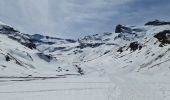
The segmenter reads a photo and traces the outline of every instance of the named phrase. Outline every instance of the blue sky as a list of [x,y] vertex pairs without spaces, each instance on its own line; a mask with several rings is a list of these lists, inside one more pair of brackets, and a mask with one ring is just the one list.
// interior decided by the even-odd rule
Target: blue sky
[[0,21],[11,25],[16,27],[23,32],[31,34],[41,34],[60,37],[69,38],[75,38],[91,34],[106,32],[113,32],[115,25],[119,24],[138,25],[144,24],[147,21],[157,19],[165,20],[169,21],[170,15],[169,10],[170,12],[170,0],[0,0]]

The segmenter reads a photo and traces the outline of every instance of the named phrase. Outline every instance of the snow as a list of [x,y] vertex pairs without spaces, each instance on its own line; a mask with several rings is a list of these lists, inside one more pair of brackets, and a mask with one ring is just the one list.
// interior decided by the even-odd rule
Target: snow
[[[170,73],[169,65],[170,59],[169,50],[169,44],[165,44],[163,47],[159,47],[160,43],[157,39],[153,37],[155,34],[164,30],[170,30],[169,25],[164,25],[162,26],[150,26],[130,27],[133,29],[137,29],[141,31],[135,31],[138,35],[136,36],[132,35],[128,35],[128,33],[117,33],[99,34],[78,39],[76,42],[72,43],[64,39],[57,39],[59,38],[52,39],[42,38],[42,42],[36,42],[37,49],[31,49],[23,45],[22,43],[27,43],[31,36],[17,32],[10,33],[11,36],[20,40],[18,40],[9,38],[8,32],[0,31],[0,96],[2,100],[57,100],[55,99],[64,100],[137,100],[170,100],[169,91],[170,86],[169,71]],[[136,41],[141,45],[143,49],[134,51],[130,50],[129,44]],[[103,43],[102,45],[92,46],[90,44]],[[89,44],[89,46],[85,46],[79,47],[83,44]],[[43,42],[55,42],[52,44],[48,44]],[[122,53],[117,51],[122,47]],[[56,49],[54,48],[65,47],[62,49]],[[6,56],[10,58],[8,62]],[[41,52],[42,57],[38,56]],[[118,37],[118,35],[122,35],[123,37]],[[112,44],[114,45],[108,45],[108,43]],[[82,71],[82,75],[79,71]]]
[[[114,85],[106,80],[102,78],[102,79],[97,78],[93,79],[83,78],[70,78],[68,79],[55,79],[39,80],[35,80],[26,82],[24,81],[14,82],[6,80],[5,82],[1,82],[0,89],[0,93],[1,99],[6,100],[48,100],[46,99],[55,100],[57,99],[62,100],[86,100],[90,98],[90,100],[104,100],[107,98],[109,98],[110,94],[107,94],[110,92],[110,88],[114,88]],[[2,84],[6,84],[5,86]]]
[[[0,82],[0,95],[2,100],[48,100],[46,99],[55,100],[57,99],[62,100],[89,100],[87,99],[94,100],[147,100],[169,100],[170,98],[168,91],[169,91],[170,86],[169,84],[170,80],[161,75],[153,76],[148,76],[136,74],[128,74],[130,75],[122,76],[110,75],[107,77],[73,77],[54,79],[46,79],[44,80],[38,79],[26,81],[24,78],[21,82],[21,79],[1,79]],[[164,79],[160,78],[164,77]]]

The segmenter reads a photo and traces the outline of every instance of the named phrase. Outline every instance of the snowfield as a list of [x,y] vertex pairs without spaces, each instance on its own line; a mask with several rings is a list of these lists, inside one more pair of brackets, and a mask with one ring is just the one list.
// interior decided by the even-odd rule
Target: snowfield
[[0,23],[0,100],[170,100],[170,34],[170,22],[163,22],[156,20],[148,23],[142,26],[129,26],[117,25],[115,32],[109,33],[97,34],[80,38],[76,40],[70,39],[64,39],[53,37],[45,36],[37,34],[33,35],[22,33],[10,26]]
[[94,100],[111,100],[112,87],[114,90],[114,84],[106,79],[100,78],[89,79],[87,78],[69,78],[67,79],[51,79],[41,80],[41,79],[29,81],[14,81],[6,80],[3,82],[1,82],[0,89],[0,95],[2,100],[48,100],[89,100],[87,99]]
[[135,77],[132,75],[128,75],[126,76],[118,77],[114,76],[107,78],[109,77],[95,77],[91,78],[87,77],[70,77],[66,78],[46,79],[34,79],[30,80],[22,79],[1,79],[0,82],[0,95],[2,100],[57,100],[108,100],[169,100],[170,98],[169,92],[170,86],[170,81],[166,75],[166,80],[159,78],[156,76],[149,77],[147,76],[141,76]]

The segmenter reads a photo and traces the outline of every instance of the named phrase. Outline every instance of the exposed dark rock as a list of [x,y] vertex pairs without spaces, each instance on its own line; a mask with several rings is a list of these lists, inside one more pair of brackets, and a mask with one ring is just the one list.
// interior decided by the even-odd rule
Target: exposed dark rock
[[41,40],[32,39],[33,43],[38,43],[42,44],[40,43],[44,44],[51,45],[55,44],[55,42],[48,42],[50,41],[46,42],[45,42]]
[[36,49],[36,45],[35,44],[31,42],[32,43],[25,43],[24,45],[29,48],[32,49]]
[[65,47],[56,47],[55,49],[57,50],[61,50],[67,48]]
[[32,75],[28,75],[27,77],[32,77]]
[[104,36],[108,36],[112,35],[112,33],[104,33]]
[[33,41],[33,43],[39,44],[43,44],[52,45],[58,42],[59,41],[60,42],[64,42],[62,43],[66,42],[75,43],[76,41],[72,39],[63,39],[54,37],[39,35],[40,34],[35,34],[30,36],[32,41]]
[[64,70],[60,67],[58,67],[56,71],[59,72],[63,71]]
[[141,32],[145,30],[138,28],[134,28],[136,29],[131,29],[136,32]]
[[114,45],[118,45],[114,43],[107,43],[104,45],[110,45],[110,46]]
[[132,29],[128,27],[126,27],[122,25],[120,25],[120,24],[116,26],[115,33],[132,33]]
[[73,65],[77,68],[77,71],[80,75],[84,75],[84,70],[83,72],[82,68],[77,65]]
[[127,41],[134,40],[134,39],[139,37],[138,36],[136,33],[129,33],[131,34],[127,33],[121,33],[117,35],[114,39],[115,40],[119,38],[120,38]]
[[74,50],[74,52],[73,50],[74,54],[82,53],[84,51],[80,50]]
[[1,67],[6,68],[8,66],[2,65],[0,65]]
[[44,38],[44,36],[39,34],[35,34],[30,37],[35,40],[39,40],[43,38]]
[[[6,60],[10,60],[8,61],[13,60],[14,60],[17,65],[22,66],[26,68],[23,64],[23,62],[18,59],[14,57],[9,53],[7,53]],[[8,59],[8,57],[9,57],[9,58]]]
[[11,59],[7,54],[5,57],[6,61],[10,61]]
[[123,52],[123,48],[125,47],[121,47],[116,51],[122,53]]
[[11,27],[6,25],[3,25],[1,29],[0,30],[0,31],[13,32],[18,32],[18,31]]
[[67,48],[65,47],[55,47],[51,50],[50,48],[49,51],[50,52],[54,52],[59,50],[63,50]]
[[9,38],[14,40],[27,47],[31,49],[36,49],[36,46],[33,42],[30,36],[30,35],[22,33],[21,33],[13,28],[9,26],[5,25],[1,25],[0,34],[4,34],[8,36]]
[[150,21],[145,24],[146,25],[151,25],[155,26],[164,25],[170,25],[170,22],[166,22],[158,20],[153,20],[155,21]]
[[68,69],[64,70],[68,72],[69,70]]
[[84,41],[94,40],[93,39],[93,37],[91,36],[85,36],[84,38],[80,39],[78,39],[78,42],[81,43]]
[[122,24],[121,26],[120,24],[116,26],[115,33],[121,33],[122,31],[121,27],[122,29]]
[[75,43],[76,41],[72,39],[67,39],[65,40],[71,43]]
[[33,43],[31,39],[27,38],[24,37],[20,35],[15,35],[21,37],[19,38],[18,38],[14,36],[8,36],[9,38],[19,42],[20,43],[25,46],[31,49],[36,49],[36,45]]
[[93,48],[98,47],[104,44],[105,43],[80,43],[79,46],[76,47],[82,49],[88,47],[89,47]]
[[[65,39],[53,37],[47,36],[43,36],[47,39],[51,39],[55,40],[66,41],[71,43],[75,43],[77,41],[73,39]],[[53,41],[53,43],[54,43],[54,42]]]
[[42,53],[37,53],[38,56],[42,59],[48,62],[49,62],[53,59],[52,55],[46,55]]
[[107,54],[111,51],[109,50],[108,50],[103,53],[106,54]]
[[142,48],[142,45],[139,45],[139,50],[143,49]]
[[136,39],[134,38],[139,38],[139,34],[138,36],[137,32],[140,32],[144,30],[140,29],[134,29],[130,27],[128,27],[121,25],[117,25],[115,30],[116,31],[114,32],[119,34],[113,39],[117,40],[115,39],[120,39],[120,38],[124,40],[129,41]]
[[160,40],[161,44],[160,46],[163,46],[165,44],[170,44],[170,30],[165,30],[161,32],[160,32],[153,36],[158,39],[159,42]]
[[131,52],[132,51],[136,51],[137,49],[141,50],[142,49],[142,45],[141,45],[137,42],[133,42],[131,43],[130,43],[129,47]]
[[44,37],[47,39],[53,39],[62,40],[64,39],[54,37],[46,36]]

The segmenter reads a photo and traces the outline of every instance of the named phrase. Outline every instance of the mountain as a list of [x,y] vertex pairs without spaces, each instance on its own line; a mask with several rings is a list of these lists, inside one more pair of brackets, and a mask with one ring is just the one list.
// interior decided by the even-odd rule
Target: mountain
[[[0,61],[1,59],[0,66],[0,76],[3,77],[25,77],[32,76],[36,77],[41,76],[48,76],[48,77],[52,76],[68,74],[75,74],[78,72],[70,72],[74,70],[69,71],[69,69],[74,69],[70,67],[61,68],[59,67],[57,58],[52,55],[48,54],[45,54],[37,49],[37,45],[35,39],[33,38],[34,36],[22,33],[12,27],[7,25],[1,24],[0,27]],[[58,70],[62,70],[63,71],[58,71]],[[42,43],[46,43],[45,41]]]
[[169,69],[170,55],[170,26],[169,22],[160,21],[156,20],[157,21],[151,21],[142,26],[133,26],[117,25],[115,32],[109,33],[97,34],[83,37],[76,40],[70,39],[63,39],[59,38],[40,35],[39,34],[31,35],[23,33],[17,30],[13,27],[0,23],[0,77],[41,77],[46,76],[51,77],[71,75],[103,75],[107,72],[108,73],[120,74],[137,73],[157,74],[158,73],[167,72]]

